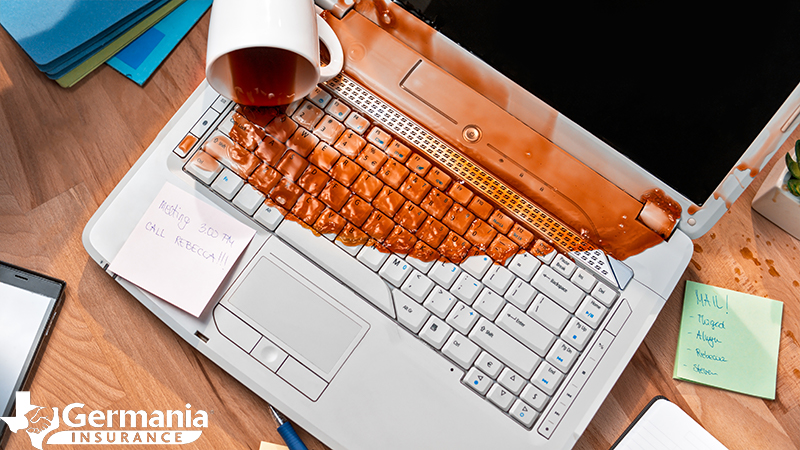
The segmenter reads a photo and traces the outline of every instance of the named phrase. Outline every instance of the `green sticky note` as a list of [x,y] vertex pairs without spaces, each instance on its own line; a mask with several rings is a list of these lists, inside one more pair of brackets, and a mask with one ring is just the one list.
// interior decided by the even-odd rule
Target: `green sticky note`
[[775,399],[777,372],[777,363],[783,306],[782,302],[693,282],[687,281],[684,298],[684,303],[673,378],[693,382],[769,399]]

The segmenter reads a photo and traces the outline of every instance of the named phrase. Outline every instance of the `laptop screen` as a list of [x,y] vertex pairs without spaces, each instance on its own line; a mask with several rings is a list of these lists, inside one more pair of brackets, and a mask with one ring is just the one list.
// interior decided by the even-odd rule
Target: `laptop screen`
[[800,9],[792,2],[743,3],[714,7],[700,4],[679,8],[670,3],[617,1],[580,3],[441,0],[407,0],[405,4],[417,10],[438,30],[681,193],[698,205],[705,202],[800,80]]

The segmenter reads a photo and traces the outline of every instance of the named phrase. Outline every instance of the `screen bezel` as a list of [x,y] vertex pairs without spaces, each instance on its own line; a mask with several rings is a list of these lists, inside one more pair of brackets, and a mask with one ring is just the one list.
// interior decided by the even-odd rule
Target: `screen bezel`
[[[34,373],[40,361],[54,324],[63,304],[66,285],[64,281],[8,263],[0,261],[0,284],[7,284],[45,297],[52,300],[46,312],[45,316],[34,343],[29,350],[27,358],[16,384],[14,391],[24,391],[30,387]],[[15,396],[12,395],[7,404],[2,405],[3,409],[0,413],[4,417],[10,417],[15,408]],[[5,443],[9,435],[7,423],[3,422],[0,426],[0,443]]]

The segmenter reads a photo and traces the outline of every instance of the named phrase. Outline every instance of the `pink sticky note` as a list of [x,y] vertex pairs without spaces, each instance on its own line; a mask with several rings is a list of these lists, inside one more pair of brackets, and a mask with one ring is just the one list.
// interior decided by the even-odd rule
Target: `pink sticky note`
[[212,204],[187,192],[172,184],[166,183],[151,204],[109,267],[110,271],[195,316],[199,316],[232,267],[254,236],[255,231]]

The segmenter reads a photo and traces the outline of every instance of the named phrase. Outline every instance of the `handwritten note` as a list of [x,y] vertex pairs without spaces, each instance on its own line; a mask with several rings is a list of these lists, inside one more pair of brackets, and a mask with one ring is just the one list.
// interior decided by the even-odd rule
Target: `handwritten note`
[[110,271],[195,316],[199,316],[233,265],[254,236],[255,231],[216,207],[167,182],[147,210],[109,267]]
[[775,399],[777,371],[777,362],[783,306],[782,302],[693,282],[687,281],[684,299],[684,304],[673,377],[768,399]]

